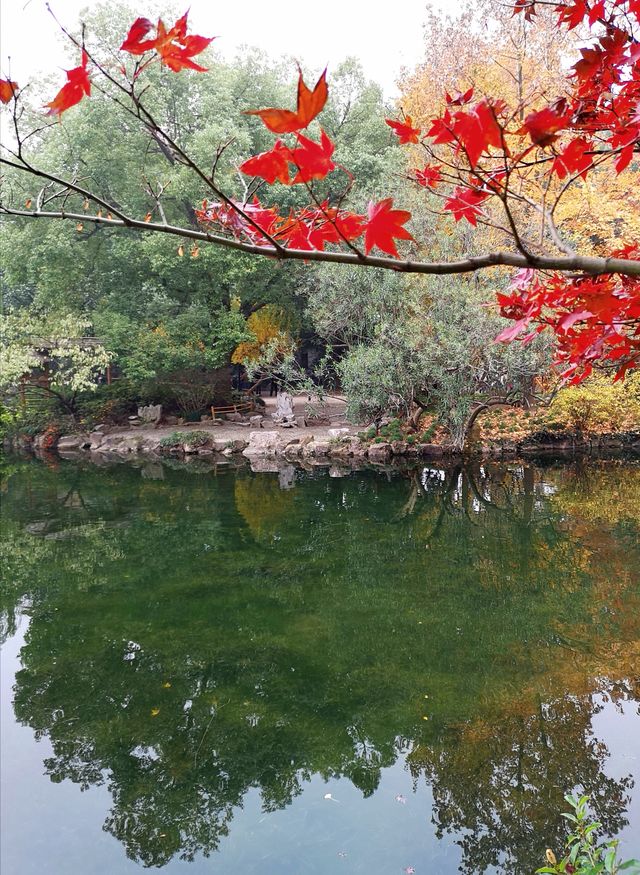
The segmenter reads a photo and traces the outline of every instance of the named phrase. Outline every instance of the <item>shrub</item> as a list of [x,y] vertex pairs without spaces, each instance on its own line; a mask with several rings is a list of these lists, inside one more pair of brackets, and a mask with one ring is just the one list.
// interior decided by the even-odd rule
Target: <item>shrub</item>
[[210,435],[204,431],[195,431],[187,432],[175,431],[163,437],[160,441],[160,446],[164,448],[170,448],[185,445],[192,447],[201,447],[207,445],[210,440]]
[[[550,406],[547,415],[554,422],[561,423],[564,427],[580,433],[632,430],[640,430],[640,376],[630,376],[623,382],[613,383],[608,377],[595,377],[578,386],[567,387],[560,390]],[[548,423],[546,428],[550,428],[552,424]]]
[[566,842],[566,854],[559,862],[551,849],[546,850],[547,865],[536,870],[536,874],[561,875],[566,872],[575,875],[598,875],[598,873],[608,873],[612,875],[624,871],[631,875],[640,875],[640,861],[632,860],[624,862],[618,861],[617,848],[619,843],[616,839],[600,844],[597,839],[597,832],[603,825],[598,822],[590,822],[587,810],[589,795],[584,795],[579,798],[568,794],[565,798],[572,810],[562,815],[574,826]]

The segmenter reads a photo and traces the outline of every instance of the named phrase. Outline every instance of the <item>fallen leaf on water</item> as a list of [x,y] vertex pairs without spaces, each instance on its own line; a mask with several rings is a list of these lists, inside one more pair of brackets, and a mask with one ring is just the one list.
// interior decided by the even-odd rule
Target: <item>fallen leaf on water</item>
[[395,801],[401,804],[406,804],[406,797],[403,795],[399,794],[395,796]]
[[171,687],[171,683],[167,681],[168,682],[164,682],[162,686],[166,689]]
[[151,716],[153,717],[157,716],[160,712],[160,709],[158,708],[155,708],[151,709]]

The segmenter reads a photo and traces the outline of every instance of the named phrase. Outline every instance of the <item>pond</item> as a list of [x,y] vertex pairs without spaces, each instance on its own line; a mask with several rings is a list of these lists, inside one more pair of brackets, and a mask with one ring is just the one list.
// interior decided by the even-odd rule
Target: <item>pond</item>
[[495,464],[389,471],[283,470],[271,473],[157,464],[99,467],[81,463],[7,460],[3,491],[2,702],[2,875],[124,875],[159,866],[164,873],[269,875],[509,873],[532,873],[544,860],[545,848],[562,849],[564,792],[586,790],[607,833],[622,836],[621,854],[640,857],[640,521],[640,465],[634,462]]

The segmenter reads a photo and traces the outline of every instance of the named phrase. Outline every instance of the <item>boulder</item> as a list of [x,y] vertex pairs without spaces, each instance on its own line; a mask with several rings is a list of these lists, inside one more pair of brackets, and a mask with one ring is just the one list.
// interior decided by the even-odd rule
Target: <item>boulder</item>
[[237,412],[231,412],[226,415],[227,421],[232,422],[238,422],[236,423],[242,422],[244,418],[243,415]]
[[341,438],[349,434],[350,432],[349,428],[345,427],[341,427],[337,428],[330,428],[328,431],[328,437],[331,439]]
[[216,427],[225,425],[224,424],[224,420],[215,418],[211,420],[209,424],[212,426],[216,426]]
[[272,416],[274,422],[281,424],[288,422],[295,422],[295,416],[293,408],[293,401],[291,395],[286,392],[282,392],[276,396],[276,409]]
[[262,430],[250,432],[248,446],[244,449],[243,454],[246,458],[257,457],[272,457],[278,455],[282,447],[282,439],[278,432]]
[[391,455],[391,447],[389,443],[384,442],[382,443],[372,444],[369,446],[367,456],[370,461],[376,463],[384,463],[388,461]]
[[302,416],[297,416],[295,419],[295,423],[298,428],[305,428],[306,426],[306,421],[304,417]]
[[264,417],[261,415],[256,415],[249,418],[249,424],[254,428],[262,428],[262,424]]
[[95,431],[90,434],[90,450],[94,451],[104,442],[105,436],[101,431]]
[[57,445],[58,451],[67,451],[71,450],[82,449],[91,445],[91,440],[89,435],[83,434],[78,435],[64,435],[59,438]]
[[327,456],[331,450],[331,445],[327,439],[326,441],[320,440],[313,440],[306,445],[303,452],[304,456]]
[[420,443],[417,447],[419,454],[429,457],[438,457],[443,456],[444,450],[442,446],[430,443]]
[[159,404],[155,405],[138,406],[137,415],[141,421],[146,424],[154,424],[159,422],[162,416],[162,406]]

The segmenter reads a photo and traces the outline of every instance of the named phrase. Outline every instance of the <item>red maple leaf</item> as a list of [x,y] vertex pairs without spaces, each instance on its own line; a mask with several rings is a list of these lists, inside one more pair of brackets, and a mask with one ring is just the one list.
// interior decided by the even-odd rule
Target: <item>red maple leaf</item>
[[464,218],[473,226],[475,227],[477,223],[477,218],[482,212],[479,206],[490,194],[489,192],[480,191],[476,189],[464,188],[460,186],[456,186],[452,196],[444,203],[444,209],[453,212],[454,218],[456,222]]
[[145,40],[144,38],[154,26],[150,20],[140,16],[132,25],[125,39],[119,48],[134,55],[140,55],[147,51],[155,48],[156,39],[149,39]]
[[412,126],[412,120],[411,116],[405,116],[404,121],[397,121],[389,119],[385,119],[387,125],[391,127],[399,139],[399,144],[418,143],[421,134],[421,130]]
[[239,170],[247,175],[263,178],[268,184],[273,184],[276,180],[287,186],[291,183],[289,172],[289,163],[292,159],[290,149],[283,144],[281,140],[277,140],[273,148],[256,156],[251,157],[240,165]]
[[534,143],[539,146],[546,146],[556,140],[558,132],[566,128],[571,115],[568,110],[558,111],[552,107],[546,107],[541,110],[527,115],[519,133],[528,133]]
[[291,110],[272,108],[246,111],[246,114],[258,115],[269,130],[278,134],[295,132],[307,127],[323,109],[328,96],[328,90],[326,82],[326,68],[311,91],[307,86],[300,70],[297,93],[297,107],[295,112]]
[[368,219],[365,230],[365,254],[369,254],[372,249],[376,246],[382,251],[396,257],[398,253],[394,239],[414,240],[412,236],[403,226],[411,217],[411,213],[404,210],[393,210],[393,198],[386,198],[376,203],[370,202],[368,206],[367,215]]
[[18,87],[17,83],[10,80],[0,79],[0,101],[6,104],[13,98],[17,91]]
[[321,141],[317,143],[301,134],[297,133],[298,147],[291,152],[290,160],[298,168],[298,172],[294,178],[292,183],[308,182],[315,179],[323,179],[336,167],[331,158],[335,148],[333,142],[321,128]]
[[592,164],[593,156],[589,153],[592,147],[591,143],[583,138],[578,138],[571,141],[567,147],[554,159],[551,169],[562,179],[569,174],[577,173],[584,179]]
[[442,179],[441,170],[443,165],[426,165],[422,170],[414,169],[414,179],[420,186],[435,188],[436,186]]
[[45,105],[49,108],[47,115],[56,115],[61,116],[63,112],[80,102],[85,95],[89,96],[91,91],[91,83],[87,71],[88,57],[83,48],[82,53],[82,61],[80,66],[67,71],[67,81],[52,101]]

